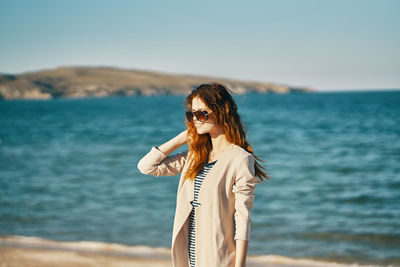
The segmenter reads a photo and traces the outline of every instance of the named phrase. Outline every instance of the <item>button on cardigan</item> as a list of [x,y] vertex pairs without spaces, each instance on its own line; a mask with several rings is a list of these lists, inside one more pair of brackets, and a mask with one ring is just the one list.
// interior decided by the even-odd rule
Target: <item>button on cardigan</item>
[[[255,160],[253,155],[235,144],[230,144],[226,150],[222,153],[202,184],[201,193],[197,201],[202,204],[196,210],[196,266],[202,267],[219,266],[217,267],[234,266],[236,249],[236,239],[250,240],[250,230],[251,222],[250,215],[253,205],[255,187],[261,180],[255,176],[254,164]],[[172,176],[181,173],[177,193],[176,205],[172,238],[172,246],[171,250],[173,267],[189,267],[188,247],[189,217],[192,207],[191,203],[194,199],[194,185],[192,181],[184,178],[191,158],[191,152],[188,150],[168,156],[153,146],[149,152],[139,161],[137,166],[141,173],[156,176]]]

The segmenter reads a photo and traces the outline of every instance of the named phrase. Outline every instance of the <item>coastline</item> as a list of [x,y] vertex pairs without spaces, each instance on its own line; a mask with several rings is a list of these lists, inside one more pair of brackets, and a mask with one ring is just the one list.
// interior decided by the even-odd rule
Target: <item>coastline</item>
[[195,75],[186,75],[152,71],[146,71],[135,69],[128,69],[100,66],[101,67],[69,66],[18,74],[10,74],[0,73],[0,100],[19,99],[39,99],[44,100],[56,98],[80,98],[93,97],[126,96],[183,94],[188,95],[192,89],[203,83],[214,82],[222,83],[227,86],[236,93],[243,94],[247,92],[274,93],[291,93],[310,92],[316,90],[306,86],[300,87],[277,83],[239,80]]
[[[137,246],[131,246],[113,243],[109,243],[89,241],[79,241],[75,242],[57,241],[37,237],[17,236],[0,236],[0,266],[7,266],[82,266],[137,266],[160,267],[172,266],[170,258],[170,249],[159,247]],[[249,255],[247,261],[247,267],[287,267],[291,266],[312,267],[346,267],[367,266],[371,267],[376,265],[343,264],[332,262],[325,262],[306,259],[297,259],[275,255]]]

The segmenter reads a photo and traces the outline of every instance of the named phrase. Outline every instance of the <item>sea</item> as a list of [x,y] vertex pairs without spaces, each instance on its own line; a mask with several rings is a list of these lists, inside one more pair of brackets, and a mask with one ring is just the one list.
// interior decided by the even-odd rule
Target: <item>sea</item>
[[[248,254],[253,255],[278,255],[290,258],[363,265],[392,266],[400,265],[400,90],[378,90],[372,91],[322,92],[282,94],[264,93],[233,94],[250,143],[272,179],[258,185],[255,192],[254,208],[251,215],[252,227]],[[40,100],[20,100],[0,101],[0,237],[31,237],[71,242],[92,241],[125,245],[170,248],[177,187],[179,176],[155,177],[141,174],[137,168],[138,161],[154,146],[162,144],[185,129],[183,95]],[[187,149],[186,145],[171,153],[177,153]]]

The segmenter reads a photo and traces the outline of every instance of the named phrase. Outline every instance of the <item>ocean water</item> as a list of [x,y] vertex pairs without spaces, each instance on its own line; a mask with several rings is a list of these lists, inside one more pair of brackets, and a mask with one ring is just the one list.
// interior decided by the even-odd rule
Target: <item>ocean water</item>
[[[250,94],[234,96],[250,142],[257,156],[262,159],[272,179],[257,187],[252,219],[252,229],[249,254],[266,255],[270,254],[335,262],[400,266],[400,91],[372,92],[348,92],[296,94]],[[31,236],[63,241],[95,241],[155,247],[170,247],[176,192],[179,176],[157,178],[140,174],[136,164],[151,148],[168,140],[184,129],[183,96],[138,97],[113,98],[0,101],[0,236]],[[186,145],[175,152],[184,151]]]

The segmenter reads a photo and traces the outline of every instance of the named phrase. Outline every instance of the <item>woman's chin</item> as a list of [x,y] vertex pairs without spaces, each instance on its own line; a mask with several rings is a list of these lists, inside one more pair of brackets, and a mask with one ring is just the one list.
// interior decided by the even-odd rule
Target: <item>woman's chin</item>
[[202,129],[197,129],[197,134],[199,135],[203,135],[207,133],[201,130]]

